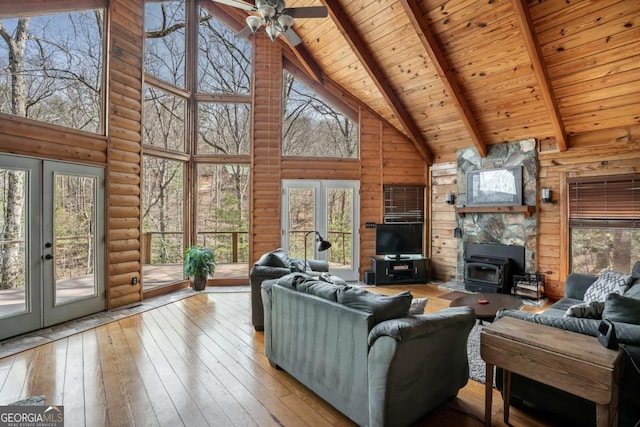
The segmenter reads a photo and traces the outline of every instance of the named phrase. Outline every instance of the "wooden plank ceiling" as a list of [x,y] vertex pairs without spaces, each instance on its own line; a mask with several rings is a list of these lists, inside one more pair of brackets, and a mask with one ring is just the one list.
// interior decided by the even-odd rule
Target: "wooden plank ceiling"
[[296,19],[294,28],[304,43],[292,48],[308,70],[315,70],[318,79],[331,79],[358,98],[409,138],[428,162],[451,158],[459,148],[475,146],[482,155],[490,144],[533,138],[548,142],[544,145],[562,152],[570,147],[572,136],[600,130],[623,128],[640,124],[640,6],[636,1],[617,0],[288,0],[287,7],[326,5],[329,10],[329,19]]

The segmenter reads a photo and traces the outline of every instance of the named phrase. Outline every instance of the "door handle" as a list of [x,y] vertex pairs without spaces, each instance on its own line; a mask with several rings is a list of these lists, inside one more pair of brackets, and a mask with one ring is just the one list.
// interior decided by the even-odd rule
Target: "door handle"
[[51,254],[47,254],[43,257],[47,260],[51,260],[55,257]]

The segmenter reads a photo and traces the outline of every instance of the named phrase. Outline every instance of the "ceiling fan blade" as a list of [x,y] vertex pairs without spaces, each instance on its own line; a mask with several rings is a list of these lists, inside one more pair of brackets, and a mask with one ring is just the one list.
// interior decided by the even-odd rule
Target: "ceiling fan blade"
[[328,9],[324,6],[313,6],[309,7],[296,7],[286,9],[282,12],[294,18],[324,18],[328,16]]
[[235,35],[236,38],[245,39],[249,37],[252,33],[251,29],[247,26],[237,33]]
[[255,6],[250,4],[239,1],[233,0],[214,0],[212,1],[216,2],[234,7],[246,10],[252,11],[256,11],[257,9]]
[[290,44],[291,46],[295,46],[299,45],[302,41],[300,37],[297,34],[292,28],[289,28],[285,33],[284,31],[283,35],[287,40]]

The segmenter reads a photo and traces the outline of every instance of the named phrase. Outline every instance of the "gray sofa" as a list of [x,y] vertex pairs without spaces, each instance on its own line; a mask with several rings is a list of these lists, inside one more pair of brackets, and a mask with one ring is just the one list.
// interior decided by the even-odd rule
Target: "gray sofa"
[[[250,281],[251,303],[252,323],[256,331],[262,331],[264,328],[264,320],[263,307],[260,288],[263,281],[268,280],[277,279],[293,272],[304,271],[304,260],[289,257],[284,249],[278,248],[276,250],[263,254],[250,271]],[[307,264],[310,270],[314,272],[329,272],[328,261],[307,259]]]
[[265,353],[271,364],[284,370],[359,425],[380,426],[405,426],[420,418],[436,406],[455,395],[468,382],[468,364],[466,346],[468,335],[476,320],[473,310],[468,307],[450,308],[434,314],[407,315],[412,296],[408,291],[391,297],[376,295],[356,287],[336,285],[301,274],[291,274],[276,281],[265,281],[262,286],[265,324]]
[[[625,345],[630,354],[625,354],[626,365],[620,390],[619,405],[619,426],[638,426],[640,421],[640,375],[629,359],[630,356],[640,368],[640,261],[633,268],[631,285],[621,298],[608,296],[602,317],[616,316],[620,317],[620,311],[615,311],[622,299],[632,304],[630,309],[626,309],[626,322],[613,321],[618,340]],[[532,406],[543,409],[565,418],[570,425],[595,425],[595,404],[538,382],[513,374],[511,385],[511,399],[515,406]],[[496,318],[508,316],[596,337],[600,320],[590,318],[564,317],[568,308],[582,302],[587,288],[596,280],[598,276],[572,273],[567,278],[565,284],[565,297],[553,304],[550,308],[539,314],[515,310],[500,310]],[[502,390],[502,370],[498,368],[496,377],[498,389]],[[595,338],[594,345],[599,345]],[[612,304],[610,309],[607,304]]]

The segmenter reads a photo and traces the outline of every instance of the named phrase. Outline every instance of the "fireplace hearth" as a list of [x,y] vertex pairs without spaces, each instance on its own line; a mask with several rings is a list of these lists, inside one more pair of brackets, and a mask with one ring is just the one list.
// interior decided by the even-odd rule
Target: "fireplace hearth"
[[494,244],[466,243],[464,250],[464,277],[465,289],[472,292],[493,293],[504,293],[509,294],[513,285],[513,274],[523,274],[525,267],[525,248],[521,246],[514,246]]

